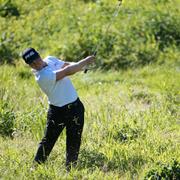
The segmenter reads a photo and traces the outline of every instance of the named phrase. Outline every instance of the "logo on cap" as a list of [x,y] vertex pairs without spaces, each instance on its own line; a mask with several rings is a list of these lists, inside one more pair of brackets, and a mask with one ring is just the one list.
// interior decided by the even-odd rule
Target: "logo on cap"
[[26,58],[24,59],[27,59],[36,54],[32,51],[24,57]]

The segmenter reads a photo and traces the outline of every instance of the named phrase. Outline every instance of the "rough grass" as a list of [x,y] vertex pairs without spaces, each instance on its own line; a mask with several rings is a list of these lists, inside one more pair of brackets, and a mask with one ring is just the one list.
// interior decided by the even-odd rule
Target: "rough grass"
[[[47,0],[24,2],[24,0],[16,0],[12,1],[0,0],[0,64],[4,64],[0,68],[0,179],[99,179],[142,179],[157,175],[179,171],[177,164],[172,162],[180,162],[180,146],[179,142],[180,134],[180,115],[179,104],[180,76],[179,61],[180,53],[179,49],[180,35],[179,6],[180,0],[135,0],[123,1],[123,5],[108,34],[105,31],[115,9],[117,1],[76,0],[68,1]],[[86,108],[83,138],[78,166],[68,175],[65,170],[65,132],[63,132],[45,165],[40,166],[31,173],[32,162],[38,143],[42,137],[46,121],[47,100],[38,87],[29,69],[20,62],[19,54],[27,47],[32,46],[38,49],[43,57],[48,54],[52,54],[67,60],[77,60],[91,53],[102,39],[102,43],[98,52],[97,61],[97,68],[104,67],[110,71],[97,71],[86,74],[80,73],[71,77],[73,82]],[[172,172],[170,164],[174,164]],[[13,64],[13,66],[6,65],[5,63]],[[111,69],[120,70],[115,72]]]
[[[180,130],[179,125],[179,118],[180,114],[179,107],[179,91],[180,85],[179,81],[180,77],[178,66],[168,65],[158,66],[152,65],[139,69],[115,72],[110,71],[104,72],[90,72],[87,74],[80,73],[71,77],[75,85],[81,99],[84,103],[86,108],[85,121],[81,151],[79,158],[78,169],[73,169],[71,173],[67,174],[64,167],[65,159],[65,132],[61,135],[52,152],[47,163],[39,167],[35,171],[30,172],[33,158],[37,148],[38,143],[43,134],[46,118],[47,105],[46,98],[41,92],[35,82],[30,70],[19,63],[16,67],[17,68],[5,65],[0,67],[0,102],[8,102],[8,110],[14,114],[15,118],[13,126],[13,130],[12,137],[4,137],[0,136],[0,178],[5,179],[143,179],[146,173],[152,169],[158,163],[168,163],[174,159],[178,161],[180,156],[179,134]],[[0,112],[7,110],[0,106]],[[6,130],[6,125],[3,130]]]
[[[130,67],[137,67],[146,65],[152,63],[163,62],[165,58],[159,58],[165,54],[170,55],[169,49],[176,55],[176,51],[179,51],[180,39],[180,18],[176,18],[180,16],[180,0],[124,0],[118,15],[114,20],[108,32],[106,33],[107,26],[109,25],[114,12],[118,4],[118,0],[100,0],[96,1],[70,0],[72,1],[63,0],[59,1],[55,0],[41,0],[41,2],[32,0],[28,2],[24,2],[24,0],[16,0],[10,1],[4,0],[0,0],[0,60],[0,64],[7,63],[13,63],[19,59],[19,54],[26,48],[30,46],[36,48],[43,56],[50,54],[57,56],[70,61],[76,61],[83,57],[93,53],[98,45],[97,66],[101,65],[104,69],[126,69]],[[18,16],[13,15],[16,8],[19,12]],[[2,17],[1,11],[8,15]],[[173,62],[177,59],[173,57]]]

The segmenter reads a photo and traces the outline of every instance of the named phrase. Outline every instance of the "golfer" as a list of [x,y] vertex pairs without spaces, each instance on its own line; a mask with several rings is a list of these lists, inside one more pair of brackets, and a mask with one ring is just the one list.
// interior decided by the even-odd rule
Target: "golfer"
[[77,162],[81,141],[81,137],[83,128],[84,120],[84,107],[78,96],[76,91],[70,80],[67,76],[72,75],[79,71],[83,70],[83,67],[90,64],[94,62],[95,56],[89,56],[82,60],[78,62],[74,63],[64,62],[52,56],[49,56],[44,59],[42,59],[39,53],[33,48],[28,48],[22,53],[22,57],[27,64],[32,68],[37,82],[43,92],[47,95],[49,104],[49,108],[47,116],[47,122],[44,136],[40,143],[34,160],[39,164],[44,163],[51,151],[55,143],[63,129],[66,128],[66,167],[68,171],[71,169],[71,166],[75,166]]

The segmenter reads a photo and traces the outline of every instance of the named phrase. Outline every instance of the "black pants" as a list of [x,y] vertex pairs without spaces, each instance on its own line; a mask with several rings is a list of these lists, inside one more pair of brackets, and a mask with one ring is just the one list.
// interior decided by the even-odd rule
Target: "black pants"
[[71,165],[76,165],[76,164],[78,157],[81,142],[81,138],[84,122],[84,107],[82,103],[79,99],[79,98],[74,102],[69,104],[62,107],[58,107],[51,105],[50,106],[48,111],[46,128],[44,137],[43,138],[39,145],[35,159],[36,162],[41,163],[45,162],[61,132],[66,126],[66,166],[68,170],[70,169]]

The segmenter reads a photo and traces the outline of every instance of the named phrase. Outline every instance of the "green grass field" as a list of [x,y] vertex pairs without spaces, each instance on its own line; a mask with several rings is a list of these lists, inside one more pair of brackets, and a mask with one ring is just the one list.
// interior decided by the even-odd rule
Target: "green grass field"
[[[105,180],[123,179],[127,180],[136,179],[141,180],[180,179],[180,72],[180,0],[124,0],[119,12],[107,34],[106,29],[112,17],[117,5],[117,0],[43,0],[39,1],[33,0],[26,1],[22,0],[0,0],[0,179],[6,180],[13,179],[21,180],[28,179],[53,179],[84,179]],[[65,169],[65,131],[61,134],[47,162],[43,165],[37,167],[34,171],[30,170],[39,143],[43,135],[46,122],[46,113],[48,109],[47,99],[36,83],[30,69],[21,61],[20,54],[25,48],[31,46],[37,49],[43,57],[47,55],[53,55],[68,61],[76,61],[91,54],[100,41],[101,42],[96,60],[96,68],[85,74],[81,72],[71,77],[71,78],[86,109],[82,144],[77,168],[72,170],[68,175]]]
[[[48,161],[45,165],[39,167],[34,171],[30,173],[30,167],[39,142],[43,134],[46,118],[47,105],[46,98],[41,92],[30,74],[30,70],[21,65],[17,68],[2,65],[0,69],[1,81],[0,79],[1,88],[0,95],[6,105],[1,104],[1,114],[8,117],[12,115],[15,117],[13,126],[14,130],[13,134],[13,138],[1,137],[0,142],[1,146],[0,151],[0,178],[5,179],[78,179],[143,179],[146,173],[154,167],[158,163],[170,163],[174,160],[179,161],[180,157],[179,131],[180,133],[179,120],[179,81],[180,76],[178,67],[150,65],[143,68],[125,71],[113,72],[109,71],[105,72],[90,72],[87,74],[80,73],[71,77],[80,96],[86,107],[85,122],[82,145],[79,160],[78,168],[73,170],[70,174],[66,174],[64,165],[65,159],[65,132],[61,135]],[[26,76],[21,75],[26,73]]]

